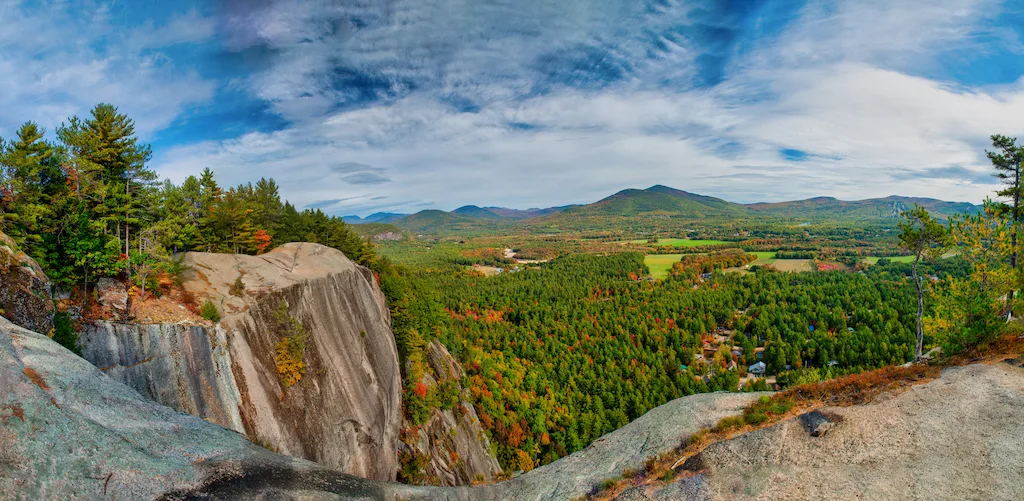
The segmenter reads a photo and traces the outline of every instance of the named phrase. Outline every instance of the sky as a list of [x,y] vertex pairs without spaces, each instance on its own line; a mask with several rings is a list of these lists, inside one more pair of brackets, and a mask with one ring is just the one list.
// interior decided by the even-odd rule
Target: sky
[[140,137],[154,147],[151,167],[176,183],[210,166],[223,186],[273,177],[294,205],[340,215],[456,208],[468,204],[525,208],[592,202],[622,189],[664,185],[739,202],[778,201],[824,196],[853,199],[899,195],[979,202],[997,188],[984,152],[993,133],[1024,138],[1024,0],[875,1],[699,0],[398,0],[46,1],[0,0],[0,137],[11,137],[20,124],[31,119],[52,131],[71,116],[86,116],[93,105],[109,101],[135,120]]

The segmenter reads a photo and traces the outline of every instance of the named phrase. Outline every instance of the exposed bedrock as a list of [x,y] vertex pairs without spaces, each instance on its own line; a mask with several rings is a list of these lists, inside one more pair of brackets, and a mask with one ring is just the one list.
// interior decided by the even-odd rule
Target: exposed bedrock
[[[184,261],[190,268],[183,286],[200,302],[211,299],[225,315],[217,326],[96,323],[85,327],[79,342],[85,357],[109,375],[155,401],[245,434],[254,442],[289,455],[309,459],[338,470],[371,479],[394,480],[397,470],[397,443],[401,417],[399,364],[386,304],[371,271],[355,264],[335,249],[315,244],[287,244],[261,256],[188,253]],[[300,380],[288,387],[278,369],[277,354],[283,339],[292,333],[280,327],[290,319],[297,321],[309,333],[298,359],[303,363]],[[282,317],[282,302],[287,313]]]

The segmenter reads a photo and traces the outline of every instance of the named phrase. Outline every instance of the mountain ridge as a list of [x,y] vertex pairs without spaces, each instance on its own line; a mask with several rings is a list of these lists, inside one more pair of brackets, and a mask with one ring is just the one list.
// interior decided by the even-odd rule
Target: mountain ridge
[[361,224],[373,222],[394,224],[407,231],[422,231],[463,229],[477,229],[496,224],[532,223],[557,226],[568,222],[604,218],[644,218],[649,216],[693,219],[716,218],[773,217],[799,219],[842,219],[857,220],[898,218],[901,212],[918,203],[942,219],[958,213],[978,211],[980,206],[967,202],[956,202],[924,197],[912,197],[896,195],[858,200],[843,200],[830,196],[820,196],[800,200],[772,202],[739,203],[716,197],[694,193],[659,184],[644,189],[627,188],[588,204],[575,204],[544,208],[516,209],[494,206],[464,205],[450,211],[427,209],[411,214],[380,212],[361,218],[357,216],[346,216],[344,220],[353,224]]

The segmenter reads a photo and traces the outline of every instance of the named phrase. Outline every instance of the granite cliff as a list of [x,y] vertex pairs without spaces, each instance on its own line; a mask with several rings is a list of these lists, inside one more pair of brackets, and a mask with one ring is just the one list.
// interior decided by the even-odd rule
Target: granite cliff
[[[212,301],[224,317],[215,325],[93,322],[84,326],[78,340],[83,356],[110,376],[155,401],[238,432],[278,452],[315,461],[330,468],[371,479],[395,480],[399,450],[409,447],[397,440],[401,429],[401,386],[398,357],[385,299],[371,271],[350,261],[340,251],[317,244],[291,243],[259,256],[200,253],[186,253],[184,263],[189,267],[182,286],[199,302]],[[426,460],[430,484],[461,485],[476,480],[492,480],[500,471],[472,405],[462,402],[457,410],[436,410],[427,424],[417,429],[414,447]],[[434,342],[431,353],[443,353],[445,367],[462,372],[443,346]],[[284,355],[292,347],[298,354]]]
[[[183,285],[199,302],[213,301],[224,317],[215,325],[138,324],[99,322],[85,326],[78,340],[84,357],[111,376],[157,402],[200,417],[246,435],[253,441],[288,455],[309,459],[353,475],[380,480],[393,480],[397,471],[398,431],[401,417],[399,364],[386,305],[371,271],[350,261],[338,250],[315,244],[292,243],[260,256],[187,253],[183,259],[188,268]],[[288,325],[300,325],[299,351],[289,372],[279,370],[280,347],[299,332],[289,332]],[[285,380],[286,373],[301,380]]]

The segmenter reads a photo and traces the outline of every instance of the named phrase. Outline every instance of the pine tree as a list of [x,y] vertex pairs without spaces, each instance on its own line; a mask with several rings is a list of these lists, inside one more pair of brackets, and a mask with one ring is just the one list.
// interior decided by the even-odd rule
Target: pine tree
[[[1016,146],[1016,139],[994,134],[991,138],[995,151],[985,151],[996,172],[995,176],[1007,187],[997,192],[998,196],[1009,200],[1008,204],[1003,202],[999,205],[1002,210],[1010,215],[1011,227],[1010,238],[1011,242],[1010,267],[1019,275],[1018,264],[1018,238],[1022,213],[1024,209],[1021,205],[1021,201],[1024,196],[1024,187],[1022,187],[1022,162],[1024,162],[1024,146]],[[1011,304],[1016,291],[1008,293],[1006,311],[1007,319],[1011,318],[1012,312]]]
[[947,246],[948,236],[947,230],[932,217],[925,208],[915,204],[914,208],[903,213],[904,220],[899,224],[902,231],[899,237],[902,247],[913,253],[915,257],[912,268],[912,276],[917,294],[917,332],[916,359],[921,359],[923,348],[923,285],[918,273],[918,266],[921,259],[934,259],[940,257]]

